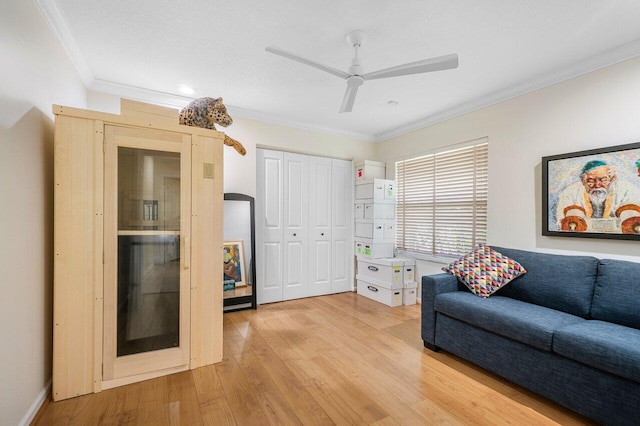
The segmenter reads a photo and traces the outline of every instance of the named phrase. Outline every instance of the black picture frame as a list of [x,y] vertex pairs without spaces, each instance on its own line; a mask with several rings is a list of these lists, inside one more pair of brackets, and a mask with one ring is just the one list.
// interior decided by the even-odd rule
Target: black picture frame
[[629,144],[542,157],[542,235],[551,236],[629,240],[640,240],[640,142]]

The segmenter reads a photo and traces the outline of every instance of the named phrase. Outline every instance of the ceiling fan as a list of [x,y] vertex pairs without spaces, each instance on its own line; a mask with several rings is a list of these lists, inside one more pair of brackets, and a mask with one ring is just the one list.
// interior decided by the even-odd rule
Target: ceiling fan
[[362,47],[366,41],[367,35],[363,30],[355,30],[346,36],[347,43],[355,49],[355,54],[348,72],[343,71],[305,58],[275,46],[266,47],[266,51],[316,68],[346,80],[347,86],[340,110],[340,112],[351,112],[358,89],[365,81],[407,75],[458,68],[458,54],[450,54],[396,66],[372,72],[365,73],[358,56],[358,48]]

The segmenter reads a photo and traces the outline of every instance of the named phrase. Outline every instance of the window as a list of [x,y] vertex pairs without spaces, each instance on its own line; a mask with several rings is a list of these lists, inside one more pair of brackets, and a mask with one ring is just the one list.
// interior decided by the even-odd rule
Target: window
[[399,252],[410,255],[421,254],[431,257],[456,257],[468,252],[477,244],[486,242],[487,226],[488,164],[488,143],[482,138],[482,142],[462,148],[423,156],[396,162],[396,185],[397,193],[396,216],[396,246]]

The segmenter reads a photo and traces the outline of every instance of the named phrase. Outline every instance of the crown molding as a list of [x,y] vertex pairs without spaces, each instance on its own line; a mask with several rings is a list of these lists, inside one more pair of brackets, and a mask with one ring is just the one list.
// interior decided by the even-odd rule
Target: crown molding
[[232,112],[234,117],[238,117],[272,124],[286,126],[308,131],[317,132],[353,139],[365,142],[375,142],[373,135],[354,132],[344,131],[339,129],[320,126],[293,120],[288,120],[282,117],[255,111],[237,107],[229,106],[228,109]]
[[67,53],[85,85],[88,86],[93,82],[94,76],[80,51],[62,13],[60,11],[55,1],[51,0],[33,0],[36,6],[47,23],[56,36]]
[[[166,107],[180,109],[189,103],[193,98],[131,86],[103,80],[94,80],[88,88],[95,91],[114,95],[137,101],[151,103]],[[298,121],[288,120],[278,116],[233,106],[234,105],[226,105],[228,110],[233,117],[247,119],[266,123],[291,127],[303,130],[316,132],[354,139],[367,142],[374,142],[373,136],[359,133],[342,131],[334,128],[324,127]]]
[[179,109],[181,109],[195,98],[180,95],[152,90],[118,83],[105,80],[94,79],[92,83],[88,85],[88,89],[98,92],[109,94],[136,101],[150,103],[165,107]]
[[567,67],[555,70],[549,73],[543,74],[505,89],[460,105],[403,126],[375,135],[374,142],[381,142],[472,112],[561,82],[591,72],[640,56],[640,39],[618,47],[575,63]]

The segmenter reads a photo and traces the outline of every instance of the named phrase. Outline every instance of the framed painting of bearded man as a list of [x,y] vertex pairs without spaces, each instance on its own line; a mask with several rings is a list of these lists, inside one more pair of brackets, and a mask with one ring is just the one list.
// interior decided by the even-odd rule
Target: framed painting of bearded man
[[542,183],[543,225],[542,234],[548,236],[560,236],[640,240],[640,143],[630,144],[545,157],[542,158]]

